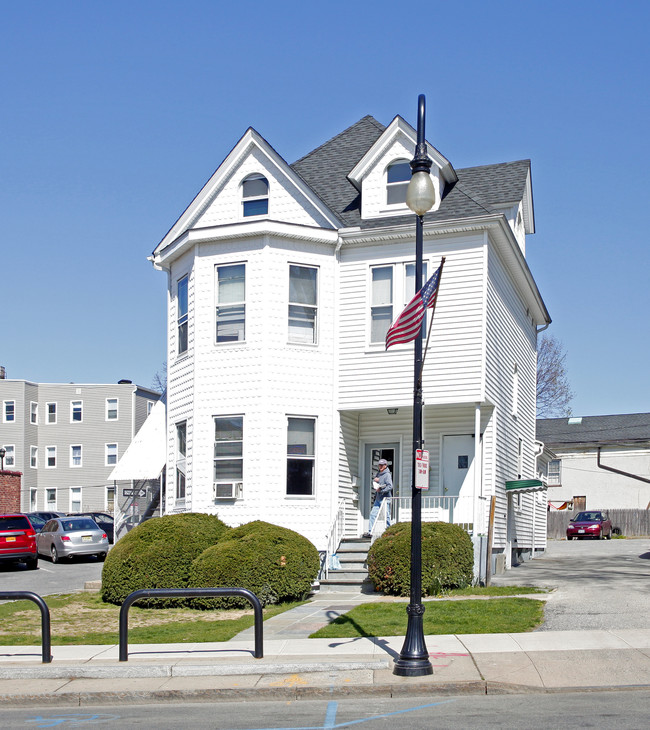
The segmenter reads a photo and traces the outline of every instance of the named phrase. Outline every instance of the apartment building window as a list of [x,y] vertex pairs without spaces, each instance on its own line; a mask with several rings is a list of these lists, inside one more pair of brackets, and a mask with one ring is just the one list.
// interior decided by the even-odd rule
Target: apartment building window
[[7,468],[15,466],[15,445],[2,445],[5,450],[4,466]]
[[56,401],[52,403],[47,403],[46,407],[47,413],[47,424],[56,424],[57,420],[57,406]]
[[240,495],[243,483],[243,416],[219,416],[214,418],[215,430],[214,457],[214,498],[234,498]]
[[70,448],[70,467],[82,467],[82,445],[72,445]]
[[146,412],[147,412],[147,416],[149,416],[152,410],[154,405],[154,401],[147,401]]
[[30,498],[29,496],[30,511],[35,511],[38,509],[37,504],[37,488],[30,488]]
[[46,509],[49,511],[56,511],[57,503],[57,496],[55,488],[48,488],[45,490],[46,502]]
[[106,486],[106,511],[113,515],[115,503],[115,486]]
[[188,349],[188,277],[185,276],[178,281],[177,288],[177,319],[178,341],[178,347],[177,356],[186,353]]
[[107,421],[112,420],[118,420],[118,398],[107,398],[106,401],[106,415],[105,417]]
[[382,266],[371,268],[371,342],[384,342],[389,328],[393,319],[393,266]]
[[38,424],[38,402],[30,402],[30,423],[34,425]]
[[56,458],[57,446],[46,446],[46,468],[56,468]]
[[314,492],[315,448],[315,418],[309,418],[289,417],[287,433],[287,486],[286,491],[288,496],[311,496]]
[[111,443],[109,444],[105,444],[105,466],[113,466],[117,464],[118,460],[118,445],[115,443]]
[[83,421],[83,403],[80,399],[76,401],[71,401],[70,406],[70,421],[71,423]]
[[11,400],[8,400],[3,402],[3,417],[5,423],[14,422],[15,420],[15,401]]
[[411,170],[409,162],[405,160],[396,160],[389,165],[387,169],[387,182],[386,187],[387,199],[386,203],[390,205],[397,204],[404,204],[406,200],[406,195],[409,182],[411,178]]
[[175,496],[176,500],[184,500],[186,496],[186,470],[187,422],[185,421],[176,424],[176,473]]
[[70,512],[81,512],[82,508],[82,487],[70,487]]
[[549,462],[548,467],[548,474],[547,481],[548,485],[561,485],[561,459],[554,459]]
[[217,295],[216,318],[216,343],[244,341],[245,337],[245,264],[216,266],[216,272],[217,280],[216,285]]
[[289,309],[288,314],[289,342],[311,344],[316,343],[317,306],[317,284],[318,268],[290,264],[289,289]]
[[243,217],[248,217],[268,214],[269,200],[269,184],[266,178],[259,174],[255,174],[247,177],[242,184]]
[[38,468],[38,450],[37,446],[30,446],[30,468]]

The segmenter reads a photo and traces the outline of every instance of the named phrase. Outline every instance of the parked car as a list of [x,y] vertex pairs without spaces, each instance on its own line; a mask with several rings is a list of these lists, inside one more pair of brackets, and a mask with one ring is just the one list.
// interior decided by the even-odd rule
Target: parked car
[[114,518],[109,514],[101,512],[83,512],[79,513],[69,513],[69,516],[82,516],[89,517],[94,520],[97,525],[106,532],[110,544],[113,544],[114,540]]
[[6,514],[0,516],[0,561],[24,562],[28,569],[38,569],[38,556],[36,542],[36,532],[28,517],[23,514]]
[[38,516],[46,521],[59,517],[65,517],[66,513],[62,512],[52,511],[34,511],[27,514]]
[[576,516],[572,518],[566,530],[567,540],[580,539],[587,537],[602,539],[611,539],[612,535],[612,524],[606,512],[596,510],[579,512]]
[[36,538],[38,554],[49,556],[54,564],[64,557],[70,558],[80,555],[95,555],[101,560],[105,559],[109,546],[107,535],[93,520],[87,517],[61,517],[48,521]]
[[40,532],[48,520],[50,518],[45,518],[41,517],[39,513],[26,513],[26,515],[29,519],[36,532]]

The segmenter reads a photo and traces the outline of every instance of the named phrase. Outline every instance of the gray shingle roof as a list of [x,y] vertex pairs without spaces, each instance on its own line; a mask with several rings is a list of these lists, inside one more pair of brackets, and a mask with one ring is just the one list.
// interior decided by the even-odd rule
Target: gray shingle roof
[[[366,116],[358,122],[291,165],[291,166],[331,209],[338,215],[345,225],[370,229],[404,224],[404,216],[362,221],[360,215],[360,194],[346,177],[358,162],[383,133],[385,127],[371,116]],[[529,159],[512,162],[466,168],[457,170],[458,182],[445,191],[445,196],[439,209],[426,216],[426,220],[452,220],[493,213],[496,206],[522,199],[530,165]]]
[[650,413],[630,414],[582,417],[580,423],[569,423],[569,418],[537,419],[537,438],[551,449],[558,446],[573,444],[600,444],[620,442],[650,442]]

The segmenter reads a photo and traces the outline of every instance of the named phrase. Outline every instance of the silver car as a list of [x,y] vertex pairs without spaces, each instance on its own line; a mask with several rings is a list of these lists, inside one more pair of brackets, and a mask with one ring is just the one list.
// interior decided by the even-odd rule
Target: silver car
[[96,555],[100,560],[104,560],[108,551],[109,544],[107,534],[89,517],[60,517],[48,521],[36,538],[38,554],[49,556],[54,564],[64,557],[71,558],[76,555]]

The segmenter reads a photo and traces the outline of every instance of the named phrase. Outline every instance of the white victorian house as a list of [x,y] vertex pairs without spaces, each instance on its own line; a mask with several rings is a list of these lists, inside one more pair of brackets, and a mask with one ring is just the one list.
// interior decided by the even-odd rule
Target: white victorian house
[[[410,505],[413,381],[413,344],[384,348],[386,330],[414,294],[414,216],[403,203],[417,134],[399,115],[386,128],[369,115],[291,165],[250,127],[153,252],[153,265],[168,273],[167,489],[164,510],[214,512],[231,526],[259,518],[300,531],[324,552],[333,533],[358,538],[368,527],[372,478],[379,457],[389,460],[395,485],[394,518],[408,520]],[[429,490],[424,493],[423,519],[463,522],[479,544],[492,525],[492,551],[506,557],[545,548],[546,498],[536,477],[535,394],[537,332],[551,321],[526,261],[526,236],[534,232],[530,164],[528,160],[456,170],[432,145],[428,146],[437,201],[424,220],[425,278],[446,258],[423,378],[424,436],[430,456]]]

